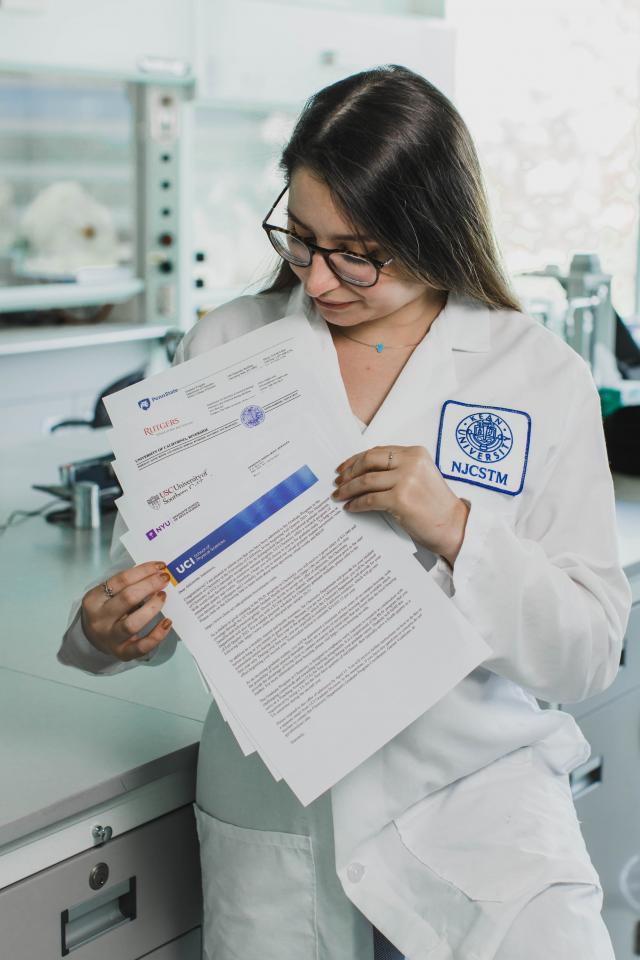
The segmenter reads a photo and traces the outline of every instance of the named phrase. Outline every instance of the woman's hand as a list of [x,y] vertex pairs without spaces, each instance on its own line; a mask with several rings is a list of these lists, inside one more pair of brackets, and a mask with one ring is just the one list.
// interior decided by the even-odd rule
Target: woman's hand
[[170,578],[163,563],[146,562],[121,571],[110,577],[108,581],[88,591],[82,599],[81,620],[85,635],[98,650],[124,661],[145,657],[163,641],[171,628],[172,622],[166,618],[160,622],[143,638],[140,634],[161,609],[167,596],[163,589]]
[[444,480],[427,450],[421,446],[385,446],[371,448],[344,461],[337,467],[336,488],[333,494],[334,499],[347,501],[344,507],[353,513],[374,510],[387,511],[416,542],[446,559],[452,568],[463,541],[469,505],[454,494]]

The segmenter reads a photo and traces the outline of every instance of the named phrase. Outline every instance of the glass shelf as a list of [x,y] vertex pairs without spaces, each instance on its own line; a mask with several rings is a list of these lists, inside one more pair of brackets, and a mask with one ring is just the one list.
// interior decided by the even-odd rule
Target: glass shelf
[[134,278],[123,281],[107,283],[60,283],[28,284],[0,287],[0,315],[4,312],[17,312],[42,309],[66,308],[121,303],[130,299],[145,289],[142,280]]
[[16,327],[0,330],[0,356],[4,356],[67,349],[106,344],[119,344],[125,342],[148,340],[161,340],[168,332],[176,330],[175,326],[168,325],[111,323],[102,322],[98,324],[68,325],[64,326]]

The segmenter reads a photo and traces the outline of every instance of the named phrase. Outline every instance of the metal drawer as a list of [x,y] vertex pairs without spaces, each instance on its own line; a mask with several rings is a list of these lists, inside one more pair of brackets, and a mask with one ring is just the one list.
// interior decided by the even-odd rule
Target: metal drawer
[[[76,960],[133,960],[201,925],[202,908],[199,851],[193,809],[191,804],[121,835],[103,845],[82,853],[4,889],[0,894],[0,926],[3,955],[15,960],[49,960],[69,956]],[[109,877],[98,890],[91,889],[90,878],[98,863],[106,865]],[[97,872],[97,883],[106,872],[103,866]]]

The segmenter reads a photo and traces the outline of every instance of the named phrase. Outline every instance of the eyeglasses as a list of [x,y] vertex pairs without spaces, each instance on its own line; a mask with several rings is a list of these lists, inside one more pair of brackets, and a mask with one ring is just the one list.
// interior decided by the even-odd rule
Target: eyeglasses
[[375,285],[379,278],[380,270],[392,262],[393,258],[381,261],[367,255],[361,255],[339,248],[332,249],[322,247],[308,240],[303,240],[291,231],[269,224],[269,217],[288,188],[288,184],[282,191],[263,220],[262,226],[275,250],[286,261],[299,267],[310,267],[314,253],[319,253],[335,276],[346,283],[357,286],[366,287]]

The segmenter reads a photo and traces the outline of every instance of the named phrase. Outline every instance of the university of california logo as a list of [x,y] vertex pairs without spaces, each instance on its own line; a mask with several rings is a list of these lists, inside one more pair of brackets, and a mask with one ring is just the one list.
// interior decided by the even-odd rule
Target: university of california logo
[[458,423],[455,432],[456,440],[461,450],[468,456],[481,463],[492,463],[504,459],[510,452],[513,446],[513,434],[507,422],[498,415],[491,412],[476,412],[465,417]]
[[261,424],[265,419],[265,411],[261,406],[252,404],[245,407],[240,414],[240,419],[244,426],[249,428],[253,428]]

